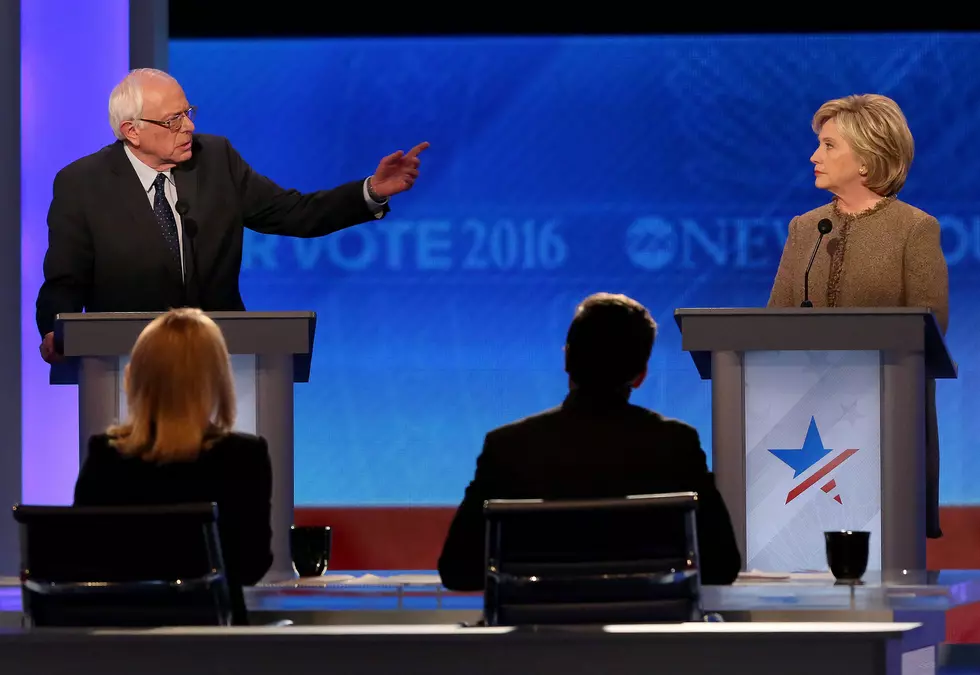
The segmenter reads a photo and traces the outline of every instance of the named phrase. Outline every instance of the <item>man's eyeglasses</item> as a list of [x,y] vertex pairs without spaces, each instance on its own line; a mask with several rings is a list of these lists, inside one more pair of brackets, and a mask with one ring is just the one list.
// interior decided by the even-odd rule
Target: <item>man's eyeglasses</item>
[[178,132],[182,127],[184,118],[193,121],[196,114],[197,106],[191,106],[186,110],[181,112],[165,120],[157,120],[142,118],[138,118],[139,120],[160,126],[166,128],[174,133]]

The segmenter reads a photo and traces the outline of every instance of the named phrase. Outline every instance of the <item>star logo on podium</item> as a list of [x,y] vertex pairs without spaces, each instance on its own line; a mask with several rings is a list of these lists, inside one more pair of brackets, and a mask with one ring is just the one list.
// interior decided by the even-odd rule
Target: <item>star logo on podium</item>
[[[793,480],[795,484],[788,493],[786,500],[787,504],[800,496],[810,488],[824,480],[829,474],[857,452],[857,449],[847,449],[835,455],[833,450],[824,447],[815,419],[812,415],[802,447],[789,449],[772,449],[768,451],[785,464],[794,470]],[[836,480],[832,478],[821,485],[821,490],[829,495],[837,489]],[[815,467],[819,467],[799,483],[795,480]],[[839,504],[843,503],[839,492],[831,496]]]

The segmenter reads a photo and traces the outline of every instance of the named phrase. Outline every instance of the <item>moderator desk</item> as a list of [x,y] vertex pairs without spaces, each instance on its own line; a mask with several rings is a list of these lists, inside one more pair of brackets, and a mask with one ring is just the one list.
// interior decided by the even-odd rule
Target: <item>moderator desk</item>
[[744,675],[825,675],[832,672],[859,675],[901,675],[910,671],[903,663],[900,644],[903,635],[918,628],[917,624],[889,623],[793,623],[705,623],[538,630],[502,628],[463,628],[456,626],[315,626],[279,628],[181,628],[140,630],[0,631],[0,669],[5,675],[98,673],[102,675],[160,675],[263,674],[331,672],[365,675],[502,675],[595,675],[647,675],[652,672],[710,675],[729,670],[734,663]]
[[[934,672],[937,658],[936,647],[946,639],[946,611],[980,601],[980,571],[945,571],[907,574],[868,573],[860,586],[841,586],[821,575],[799,575],[787,580],[743,580],[729,587],[703,587],[704,611],[720,613],[727,623],[703,625],[730,627],[719,630],[759,631],[762,627],[792,624],[851,625],[856,631],[873,626],[902,624],[905,628],[880,639],[891,642],[907,667],[918,673]],[[436,582],[436,576],[412,571],[410,583],[394,572],[376,572],[366,578],[362,572],[349,572],[350,579],[289,582],[246,589],[246,602],[256,625],[290,618],[298,635],[336,635],[376,630],[383,625],[387,631],[442,631],[461,623],[475,623],[481,617],[482,595],[451,593]],[[20,588],[14,584],[0,589],[0,623],[14,630],[20,623]],[[795,665],[809,659],[810,646],[800,656]],[[887,672],[844,668],[841,672]],[[656,640],[669,640],[663,633]]]

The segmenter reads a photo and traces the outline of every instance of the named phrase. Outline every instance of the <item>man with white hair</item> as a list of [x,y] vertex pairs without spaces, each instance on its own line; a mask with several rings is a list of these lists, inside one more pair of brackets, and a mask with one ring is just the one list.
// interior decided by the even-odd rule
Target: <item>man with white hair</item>
[[133,70],[112,91],[109,102],[110,123],[118,141],[63,168],[55,177],[48,218],[49,238],[44,263],[44,282],[38,294],[36,320],[42,338],[40,352],[48,363],[61,359],[54,342],[53,327],[56,314],[85,311],[161,311],[180,306],[194,306],[209,311],[245,310],[239,287],[244,227],[261,233],[315,238],[386,215],[390,197],[411,188],[419,173],[419,155],[429,144],[419,144],[406,153],[400,150],[382,159],[373,175],[328,190],[306,193],[284,189],[251,169],[224,137],[194,133],[194,110],[178,82],[166,72],[152,69]]

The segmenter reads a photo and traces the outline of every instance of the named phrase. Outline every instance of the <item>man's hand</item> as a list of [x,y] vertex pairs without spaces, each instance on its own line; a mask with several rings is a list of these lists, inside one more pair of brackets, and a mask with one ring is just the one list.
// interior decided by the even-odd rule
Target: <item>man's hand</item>
[[417,156],[430,146],[429,142],[424,142],[411,149],[408,153],[404,153],[400,150],[382,159],[375,173],[371,179],[371,188],[377,195],[386,198],[410,189],[419,175],[420,160]]
[[64,357],[55,350],[54,332],[49,332],[44,337],[40,346],[41,357],[48,363],[54,363],[62,361]]

